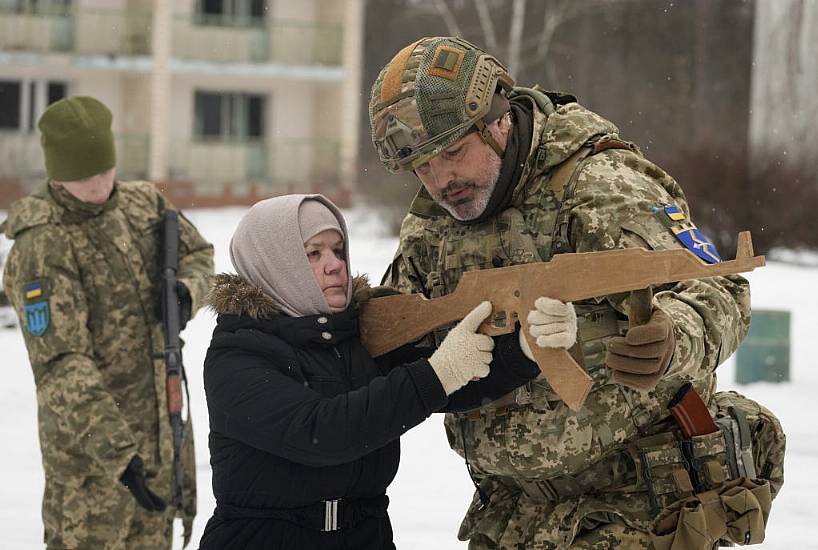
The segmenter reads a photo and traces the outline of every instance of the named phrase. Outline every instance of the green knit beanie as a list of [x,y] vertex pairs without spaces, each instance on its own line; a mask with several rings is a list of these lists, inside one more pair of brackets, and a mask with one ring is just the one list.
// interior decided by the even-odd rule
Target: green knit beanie
[[109,109],[99,101],[89,96],[73,96],[58,101],[48,107],[39,120],[38,126],[41,132],[41,143],[43,150],[47,175],[51,180],[62,181],[76,181],[91,177],[113,168],[116,162],[114,140],[111,129],[112,115]]

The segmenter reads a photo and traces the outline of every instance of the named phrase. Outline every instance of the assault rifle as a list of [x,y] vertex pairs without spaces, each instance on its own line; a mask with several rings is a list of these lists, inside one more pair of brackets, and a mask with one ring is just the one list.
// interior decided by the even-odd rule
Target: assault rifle
[[164,212],[161,224],[161,297],[162,320],[165,342],[163,357],[166,365],[166,384],[167,406],[172,432],[173,445],[174,501],[177,510],[183,510],[183,487],[182,448],[185,436],[184,423],[182,416],[183,402],[182,390],[183,368],[180,337],[181,325],[177,279],[179,259],[179,239],[180,231],[177,211],[168,209]]
[[656,250],[633,248],[595,252],[558,254],[550,261],[468,272],[464,273],[454,293],[439,298],[428,299],[419,294],[390,296],[372,299],[362,304],[360,317],[361,339],[372,356],[377,357],[408,343],[416,341],[430,332],[461,319],[478,303],[487,300],[493,304],[493,314],[479,327],[481,333],[493,336],[513,332],[518,321],[544,377],[560,398],[574,411],[580,408],[591,389],[592,379],[574,360],[565,349],[540,348],[529,334],[527,316],[538,296],[547,296],[567,303],[631,291],[628,303],[630,325],[645,323],[650,317],[653,286],[691,279],[721,276],[746,272],[765,265],[765,256],[754,256],[750,233],[744,231],[738,235],[736,260],[707,265],[688,249]]

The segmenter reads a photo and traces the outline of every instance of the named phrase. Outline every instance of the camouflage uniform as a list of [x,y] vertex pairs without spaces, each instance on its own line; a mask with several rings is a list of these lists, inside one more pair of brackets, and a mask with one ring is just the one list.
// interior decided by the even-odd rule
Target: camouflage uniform
[[[667,402],[684,382],[691,381],[706,401],[711,401],[716,386],[715,368],[733,353],[748,330],[750,313],[749,286],[743,278],[734,276],[682,282],[655,289],[654,307],[663,309],[673,320],[676,342],[675,355],[665,376],[652,391],[638,391],[611,382],[611,372],[604,364],[607,338],[625,333],[627,304],[624,294],[577,304],[579,340],[572,352],[595,382],[583,408],[574,413],[558,398],[542,378],[517,391],[511,406],[485,408],[475,413],[447,415],[445,425],[451,447],[469,461],[488,503],[476,496],[459,531],[460,540],[471,539],[470,548],[531,549],[572,548],[650,547],[646,531],[654,516],[644,487],[637,482],[633,462],[626,457],[628,444],[655,429],[655,425],[667,415]],[[512,206],[486,222],[465,225],[451,217],[421,189],[401,227],[399,250],[383,281],[401,291],[436,297],[452,293],[464,271],[550,260],[554,253],[596,251],[630,247],[665,249],[682,247],[672,230],[690,223],[689,209],[682,190],[672,178],[642,156],[635,147],[613,148],[594,153],[592,145],[607,142],[621,143],[614,125],[574,102],[535,90],[516,88],[508,95],[514,101],[526,103],[533,112],[533,135],[528,159],[514,190]],[[565,184],[555,182],[557,168],[570,163],[573,168]],[[667,207],[679,209],[671,220]]]
[[[166,402],[164,361],[155,357],[164,347],[159,311],[158,227],[163,211],[171,206],[150,182],[117,182],[110,198],[102,206],[81,202],[62,189],[43,184],[30,195],[13,204],[2,227],[8,237],[16,240],[5,269],[4,287],[20,319],[37,387],[39,433],[45,477],[45,491],[42,510],[47,548],[171,548],[173,506],[164,513],[145,512],[119,480],[130,460],[137,454],[144,460],[148,486],[168,503],[172,502],[172,442]],[[190,291],[193,313],[202,304],[213,269],[212,248],[182,216],[178,278]],[[188,421],[184,451],[185,489],[184,525],[189,535],[196,504],[192,427]]]

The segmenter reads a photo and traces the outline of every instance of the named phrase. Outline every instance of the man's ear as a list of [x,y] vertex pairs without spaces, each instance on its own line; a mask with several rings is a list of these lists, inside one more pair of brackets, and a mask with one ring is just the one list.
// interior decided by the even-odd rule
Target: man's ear
[[[511,126],[511,116],[510,112],[506,112],[490,125],[489,128],[495,138],[503,151],[505,151]],[[497,126],[494,128],[491,126]]]
[[509,111],[500,116],[497,122],[498,128],[501,132],[504,138],[507,138],[511,127],[511,116]]

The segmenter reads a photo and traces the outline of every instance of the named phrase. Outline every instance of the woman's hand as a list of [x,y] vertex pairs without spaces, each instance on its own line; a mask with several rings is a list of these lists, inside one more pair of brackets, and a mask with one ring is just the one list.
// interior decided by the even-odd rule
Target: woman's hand
[[494,346],[494,342],[491,337],[476,333],[481,323],[490,315],[492,307],[490,302],[484,301],[474,309],[452,329],[436,351],[428,360],[438,377],[447,396],[452,394],[472,380],[482,378],[488,375]]

